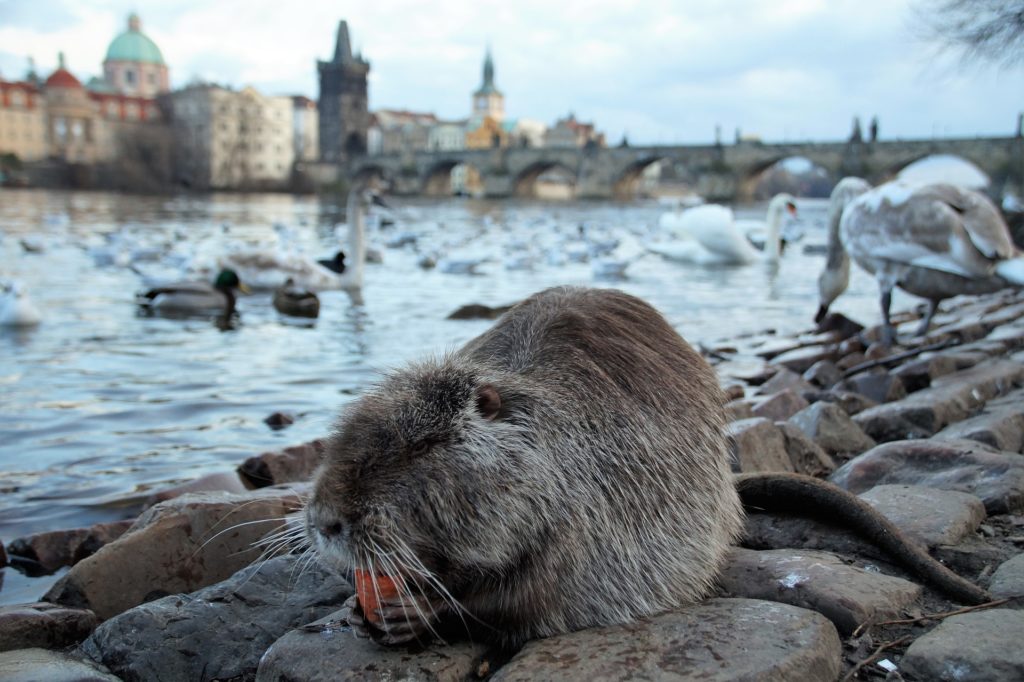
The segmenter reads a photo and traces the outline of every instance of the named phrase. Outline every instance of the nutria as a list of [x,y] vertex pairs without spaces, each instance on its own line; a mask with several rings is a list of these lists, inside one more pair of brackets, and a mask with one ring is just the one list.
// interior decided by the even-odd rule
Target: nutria
[[[730,468],[720,388],[713,370],[649,304],[616,290],[557,288],[541,292],[512,308],[493,327],[452,354],[397,370],[348,408],[328,444],[307,510],[307,531],[322,560],[341,569],[397,578],[400,595],[388,598],[383,589],[370,601],[383,604],[379,613],[363,614],[356,598],[346,603],[355,632],[391,645],[417,638],[448,613],[497,643],[512,647],[532,638],[632,620],[705,598],[743,525],[743,511]],[[816,496],[826,504],[830,495],[857,501],[851,494],[805,476],[774,476],[800,490],[839,491]],[[899,534],[867,505],[854,503],[854,516],[881,519],[871,532]],[[746,478],[740,487],[760,507],[772,498],[755,479]],[[985,595],[951,573],[963,584],[975,601]]]

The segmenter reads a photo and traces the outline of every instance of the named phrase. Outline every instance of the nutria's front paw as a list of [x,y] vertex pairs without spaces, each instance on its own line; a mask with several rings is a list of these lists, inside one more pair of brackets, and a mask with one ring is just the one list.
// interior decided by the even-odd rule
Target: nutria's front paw
[[423,595],[413,595],[405,594],[381,599],[376,609],[371,613],[365,612],[356,595],[345,602],[345,608],[349,609],[348,620],[356,637],[371,637],[378,643],[389,646],[403,644],[422,639],[429,633],[433,633],[434,626],[441,616],[447,609],[443,601],[430,599]]

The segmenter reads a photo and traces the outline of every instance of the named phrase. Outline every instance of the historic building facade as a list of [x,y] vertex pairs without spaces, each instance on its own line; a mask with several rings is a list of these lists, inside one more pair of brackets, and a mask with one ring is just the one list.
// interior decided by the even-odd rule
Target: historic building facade
[[109,45],[103,64],[103,80],[115,91],[124,94],[147,98],[154,98],[170,89],[168,68],[158,47],[141,29],[141,21],[138,15],[133,13],[129,17],[127,30],[118,35]]
[[163,101],[170,120],[175,152],[175,180],[183,185],[201,189],[278,189],[286,187],[290,181],[295,155],[294,127],[295,105],[290,96],[267,97],[250,87],[238,91],[211,84],[196,84],[166,95]]
[[308,97],[298,95],[292,97],[293,107],[293,120],[294,154],[296,161],[316,161],[319,157],[319,118],[316,102]]
[[321,161],[332,163],[346,163],[351,157],[365,154],[368,148],[367,137],[370,120],[368,105],[367,80],[370,64],[359,55],[353,55],[346,21],[341,21],[338,28],[334,55],[330,61],[318,61],[319,85],[319,144]]

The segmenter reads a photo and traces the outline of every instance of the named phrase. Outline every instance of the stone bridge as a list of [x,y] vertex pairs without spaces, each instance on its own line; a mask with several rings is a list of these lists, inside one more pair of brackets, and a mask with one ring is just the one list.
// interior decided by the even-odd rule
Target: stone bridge
[[390,183],[392,192],[409,195],[449,195],[451,171],[462,163],[473,168],[480,176],[485,197],[534,197],[536,180],[546,171],[560,169],[575,181],[576,198],[633,198],[642,172],[650,165],[663,160],[673,165],[673,175],[710,200],[750,199],[761,175],[777,162],[790,157],[803,157],[827,171],[834,181],[846,175],[857,175],[875,183],[889,179],[910,163],[934,154],[951,154],[971,162],[987,174],[997,189],[1009,182],[1020,191],[1024,184],[1024,139],[1017,137],[822,143],[815,142],[768,144],[748,141],[732,145],[659,146],[568,149],[544,148],[520,148],[422,152],[355,158],[349,167],[349,179],[378,175]]

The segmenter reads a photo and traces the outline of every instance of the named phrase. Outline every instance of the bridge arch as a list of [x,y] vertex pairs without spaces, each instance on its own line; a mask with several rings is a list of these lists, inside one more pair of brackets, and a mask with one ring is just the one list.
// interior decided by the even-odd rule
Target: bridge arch
[[472,164],[462,159],[454,158],[447,158],[435,162],[428,167],[422,177],[421,186],[421,194],[427,196],[442,197],[456,195],[476,195],[482,188],[480,170]]
[[383,166],[378,164],[371,163],[360,166],[351,176],[352,185],[373,184],[382,189],[389,189],[392,185],[392,178],[389,170]]
[[636,198],[640,192],[641,180],[645,170],[656,164],[670,159],[666,156],[652,155],[635,160],[628,164],[616,177],[613,182],[612,193],[614,198],[620,200],[631,200]]
[[576,184],[576,172],[562,162],[554,160],[541,160],[531,164],[517,173],[512,183],[513,195],[519,198],[545,198],[540,186],[542,177],[546,175],[561,176],[564,183],[568,185],[566,192],[567,196],[561,196],[557,198],[571,198],[575,196]]
[[765,160],[749,168],[740,180],[741,196],[753,199],[768,199],[779,193],[784,192],[797,196],[822,198],[828,197],[837,179],[834,170],[829,168],[820,161],[804,155],[782,155],[772,159]]

